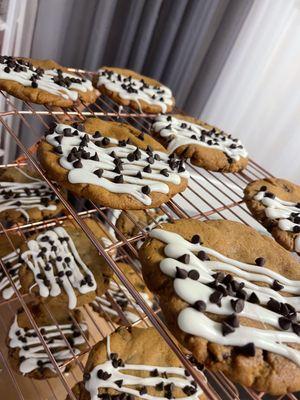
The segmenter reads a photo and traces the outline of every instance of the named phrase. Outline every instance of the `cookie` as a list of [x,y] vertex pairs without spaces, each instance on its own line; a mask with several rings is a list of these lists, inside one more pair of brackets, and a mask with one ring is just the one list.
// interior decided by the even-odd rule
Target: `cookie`
[[141,75],[133,71],[127,69],[111,67],[103,67],[98,71],[98,75],[95,81],[95,86],[103,93],[108,96],[117,103],[125,106],[129,106],[138,111],[143,112],[156,114],[161,113],[171,112],[175,105],[175,100],[170,89],[154,79]]
[[[120,308],[126,320],[120,317],[120,313],[114,308],[106,295],[96,296],[95,300],[91,304],[92,308],[101,316],[105,318],[108,315],[110,319],[120,325],[136,323],[144,314],[143,310],[139,306],[126,288],[118,278],[115,275],[114,278],[110,280],[107,293]],[[118,266],[142,297],[149,307],[153,308],[153,295],[146,287],[142,279],[129,264],[118,262]]]
[[221,220],[214,220],[202,222],[194,220],[180,220],[173,223],[164,224],[162,229],[155,229],[150,232],[150,237],[141,248],[140,253],[144,279],[150,290],[158,294],[161,307],[168,326],[178,340],[193,353],[194,357],[213,371],[221,371],[234,381],[256,390],[278,395],[300,390],[300,326],[297,313],[300,309],[299,299],[300,289],[300,267],[297,261],[271,238],[262,235],[252,228],[237,222]]
[[[142,210],[121,212],[118,217],[116,221],[116,225],[117,229],[121,231],[127,238],[133,237],[142,233],[142,228],[144,232],[149,232],[158,225],[169,220],[168,216],[160,209],[156,208],[157,209]],[[142,238],[135,243],[138,250],[144,242],[144,238]]]
[[97,92],[93,87],[92,82],[73,73],[67,72],[67,68],[62,67],[52,60],[37,60],[20,58],[16,58],[8,56],[0,56],[0,89],[24,101],[51,106],[66,107],[70,107],[79,103],[79,100],[89,103],[94,103],[97,97]]
[[25,166],[20,167],[12,166],[13,167],[0,168],[0,222],[7,225],[18,223],[24,223],[33,222],[56,216],[61,213],[64,209],[62,204],[55,194],[47,184],[47,183],[40,179],[37,174]]
[[[112,274],[110,269],[83,231],[72,222],[67,220],[63,224],[34,235],[20,248],[20,257],[21,265],[19,269],[19,275],[22,293],[34,293],[40,300],[52,305],[59,305],[73,309],[90,302],[95,298],[96,294],[101,296],[108,287],[108,281]],[[100,238],[107,235],[96,221],[87,217],[84,221],[96,237]]]
[[91,119],[86,121],[84,131],[76,129],[70,126],[60,124],[48,133],[39,146],[38,151],[38,156],[48,175],[73,192],[100,205],[118,209],[143,209],[156,207],[167,201],[179,192],[185,191],[189,175],[182,162],[162,151],[163,147],[148,135],[144,135],[130,125],[114,122],[108,122],[98,119]]
[[[21,236],[17,234],[10,234],[8,239],[4,233],[0,237],[0,257],[3,262],[10,273],[16,287],[20,290],[20,284],[18,275],[18,271],[20,264],[16,261],[18,261],[18,255],[17,248],[22,244],[23,240]],[[0,301],[4,300],[8,300],[14,296],[15,292],[7,276],[2,268],[0,268]]]
[[79,400],[90,400],[112,398],[107,396],[117,396],[125,400],[133,399],[182,398],[188,400],[205,399],[202,390],[185,370],[179,360],[154,328],[143,329],[139,328],[133,328],[129,330],[122,328],[95,345],[91,351],[85,368],[84,381],[76,385],[74,392]]
[[[63,364],[71,360],[83,351],[88,349],[88,344],[86,340],[88,337],[88,329],[87,325],[83,320],[80,310],[76,310],[69,315],[63,309],[56,307],[51,309],[54,321],[42,305],[35,303],[29,303],[28,307],[50,351],[63,372],[68,372],[76,362],[73,361],[63,366]],[[9,331],[7,343],[9,350],[9,361],[14,371],[25,376],[36,379],[47,379],[57,376],[57,372],[50,359],[40,339],[31,324],[27,315],[22,308],[15,316]]]
[[237,172],[246,168],[248,161],[248,153],[239,140],[233,138],[219,129],[202,121],[192,117],[181,115],[171,115],[173,116],[159,115],[154,121],[152,128],[155,137],[167,148],[170,153],[175,153],[179,156],[185,159],[190,159],[192,164],[199,166],[211,171],[230,172]]
[[300,186],[283,179],[273,178],[267,178],[255,181],[248,184],[244,191],[244,199],[249,209],[257,220],[261,222],[272,234],[276,241],[288,250],[297,252],[300,255]]

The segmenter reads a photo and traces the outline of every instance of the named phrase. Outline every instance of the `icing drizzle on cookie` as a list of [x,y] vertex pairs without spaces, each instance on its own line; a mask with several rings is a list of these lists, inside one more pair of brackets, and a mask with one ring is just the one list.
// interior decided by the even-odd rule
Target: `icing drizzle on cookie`
[[[130,323],[134,323],[140,319],[140,316],[144,314],[143,310],[142,310],[125,286],[118,284],[112,280],[110,280],[109,287],[107,291],[112,298],[118,304],[122,310],[126,318]],[[110,315],[117,317],[119,316],[118,312],[113,308],[110,302],[105,295],[100,296],[96,296],[95,300],[92,303],[94,307],[100,311],[102,310]],[[150,308],[154,305],[150,299],[149,300],[149,295],[145,292],[139,291],[139,293]]]
[[[195,400],[199,398],[202,393],[202,389],[197,385],[191,376],[187,376],[184,368],[180,367],[166,367],[146,365],[127,364],[120,359],[116,353],[112,353],[110,347],[110,338],[108,335],[107,340],[107,361],[93,368],[89,373],[84,375],[85,383],[85,388],[89,393],[92,400],[97,400],[102,397],[97,393],[100,388],[114,389],[118,392],[139,398],[149,400],[158,400],[174,398],[172,392],[174,388],[180,388],[186,396],[180,397],[175,397],[179,400]],[[154,388],[157,392],[157,396],[151,395],[146,392],[149,387]],[[134,371],[139,372],[143,371],[150,374],[144,377],[135,376]],[[123,371],[130,371],[130,374]]]
[[[265,207],[264,213],[268,219],[277,221],[277,225],[281,230],[296,233],[300,233],[300,202],[297,203],[283,200],[279,198],[272,193],[266,190],[261,190],[267,187],[262,187],[258,193],[254,196],[254,200],[261,202]],[[300,240],[296,238],[295,243],[295,251],[300,253]]]
[[0,181],[0,213],[11,210],[19,211],[26,219],[27,223],[30,219],[29,215],[26,210],[37,208],[40,210],[56,211],[57,207],[55,203],[59,201],[55,194],[51,190],[47,184],[41,180],[30,176],[20,169],[16,167],[18,171],[32,181],[30,182],[21,183],[19,182],[10,182]]
[[[257,258],[256,265],[247,264],[227,257],[216,251],[201,244],[199,236],[195,235],[190,243],[178,234],[159,229],[155,229],[150,232],[150,236],[159,240],[166,244],[164,251],[166,257],[160,263],[160,268],[163,273],[174,279],[174,292],[189,305],[178,314],[178,325],[182,331],[222,345],[236,346],[243,354],[254,355],[256,347],[284,356],[300,366],[300,351],[288,346],[288,344],[300,344],[300,328],[298,311],[300,311],[300,281],[291,280],[276,272],[262,266],[263,262]],[[272,326],[267,329],[254,328],[240,325],[238,316],[245,317]],[[221,315],[225,318],[222,323],[213,321],[203,311],[215,314]],[[278,292],[282,291],[292,295],[287,298]],[[260,286],[252,282],[261,282],[268,286]],[[210,260],[210,256],[214,257],[215,261]]]
[[45,70],[41,68],[34,67],[31,63],[23,60],[5,56],[0,56],[0,79],[14,81],[19,83],[26,87],[38,88],[52,94],[74,101],[78,100],[78,91],[85,92],[94,90],[91,81],[81,78],[80,77],[69,73],[63,72],[59,69],[55,69]]
[[160,115],[155,120],[153,127],[154,131],[159,133],[160,136],[168,141],[168,150],[172,153],[179,147],[185,145],[196,145],[218,150],[224,152],[230,160],[238,161],[241,157],[246,158],[248,154],[239,139],[234,139],[229,135],[217,130],[214,128],[210,130],[206,127],[202,125],[189,122],[188,121],[179,119],[173,116]]
[[170,191],[167,182],[180,186],[182,177],[187,179],[189,175],[182,162],[162,152],[155,152],[149,147],[144,151],[126,141],[102,136],[98,131],[93,136],[77,130],[67,125],[60,124],[46,136],[46,140],[52,145],[60,156],[60,165],[69,171],[68,176],[69,182],[73,184],[83,183],[97,185],[111,192],[127,194],[132,196],[143,204],[150,205],[152,201],[150,195],[153,191],[166,194]]
[[98,87],[103,85],[109,90],[117,93],[122,98],[126,100],[132,100],[136,102],[142,111],[140,103],[142,101],[154,106],[160,107],[163,113],[167,112],[168,106],[173,106],[174,102],[171,90],[164,85],[155,86],[148,84],[142,79],[137,79],[130,76],[123,75],[106,69],[99,69]]
[[66,292],[69,301],[68,305],[70,309],[74,309],[77,304],[77,298],[75,290],[82,294],[85,294],[96,290],[97,286],[95,279],[92,273],[82,260],[71,237],[63,227],[56,227],[37,236],[36,240],[30,240],[27,242],[28,250],[22,253],[21,257],[23,261],[32,272],[34,276],[35,283],[38,287],[40,296],[46,298],[59,296],[62,292],[62,288]]
[[[12,252],[1,259],[7,269],[13,281],[17,288],[17,290],[21,288],[19,277],[19,270],[22,264],[19,255],[19,250],[15,250],[17,251]],[[15,292],[11,285],[9,280],[3,270],[1,268],[0,273],[0,290],[2,297],[6,300],[11,299]]]
[[[48,368],[54,372],[56,371],[49,358],[37,334],[34,329],[25,329],[18,326],[18,316],[16,315],[13,323],[9,331],[9,348],[19,348],[19,369],[22,374],[27,374],[35,370],[40,369],[40,370]],[[62,336],[62,334],[66,337],[75,355],[79,354],[80,350],[78,346],[82,345],[86,342],[78,326],[71,324],[59,324],[59,328],[55,325],[47,325],[39,327],[47,346],[51,351],[53,356],[58,363],[72,359],[73,355]],[[83,332],[87,332],[87,325],[84,323],[79,323],[80,327]]]

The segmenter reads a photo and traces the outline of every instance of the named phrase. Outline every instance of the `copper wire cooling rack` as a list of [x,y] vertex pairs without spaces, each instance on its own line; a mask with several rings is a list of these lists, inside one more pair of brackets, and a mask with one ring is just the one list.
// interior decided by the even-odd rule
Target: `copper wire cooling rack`
[[[72,196],[66,199],[58,186],[48,180],[36,157],[36,144],[51,122],[67,122],[82,121],[89,117],[102,117],[108,120],[127,122],[146,133],[150,130],[152,115],[140,113],[126,107],[120,107],[105,96],[99,96],[97,103],[91,106],[83,103],[71,109],[47,108],[24,102],[17,108],[9,95],[1,92],[5,99],[5,109],[0,114],[0,119],[5,135],[9,135],[17,145],[19,157],[16,165],[30,164],[51,187],[65,207],[65,212],[59,217],[33,223],[16,224],[12,226],[0,226],[0,236],[6,240],[8,252],[14,250],[13,238],[18,237],[23,241],[27,241],[29,235],[61,223],[67,218],[82,229],[122,283],[122,287],[115,281],[130,303],[134,303],[140,306],[138,323],[148,326],[153,325],[163,337],[182,362],[202,387],[208,399],[216,400],[245,399],[269,399],[268,395],[236,386],[220,372],[214,373],[204,370],[205,377],[193,367],[187,354],[178,347],[164,324],[159,308],[156,304],[154,309],[150,309],[116,264],[117,260],[129,263],[137,276],[141,279],[135,242],[146,236],[145,227],[128,213],[127,217],[136,225],[138,233],[129,239],[122,234],[107,215],[108,209]],[[32,299],[30,295],[21,295],[13,283],[6,267],[0,259],[3,273],[7,276],[15,290],[14,298],[0,302],[0,362],[1,366],[0,379],[1,395],[8,400],[20,399],[24,400],[31,399],[63,400],[68,394],[71,400],[77,400],[71,390],[75,383],[81,381],[87,354],[93,345],[118,327],[106,312],[103,319],[87,305],[80,308],[89,328],[89,337],[85,336],[86,350],[76,356],[73,352],[73,359],[62,365],[56,362],[46,344],[27,306],[27,302]],[[204,220],[216,218],[236,220],[252,226],[266,234],[265,230],[251,215],[243,201],[243,188],[253,180],[272,176],[251,159],[246,170],[237,174],[226,174],[209,172],[188,163],[188,168],[191,175],[190,185],[186,190],[162,206],[161,210],[172,220],[180,218],[192,218]],[[8,361],[8,352],[6,344],[8,330],[16,310],[23,307],[39,337],[59,377],[43,381],[39,381],[20,376],[14,372]],[[85,223],[88,216],[107,227],[107,236],[113,241],[106,249],[100,239],[94,236]],[[106,296],[112,307],[118,314],[123,324],[129,327],[130,323],[119,306],[107,292]],[[14,117],[19,123],[19,131],[13,130],[9,117]],[[62,372],[63,367],[71,363],[76,366],[67,374]],[[49,308],[44,305],[46,311],[57,326],[55,317]],[[297,396],[290,394],[276,398],[296,400]],[[90,77],[91,73],[81,70],[70,70]],[[61,331],[62,338],[69,344]]]

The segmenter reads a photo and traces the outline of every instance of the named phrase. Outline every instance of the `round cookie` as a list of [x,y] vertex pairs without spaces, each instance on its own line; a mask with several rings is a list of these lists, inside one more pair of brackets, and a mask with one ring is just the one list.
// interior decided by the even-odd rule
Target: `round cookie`
[[199,166],[211,171],[228,172],[237,172],[246,168],[248,161],[248,153],[238,139],[234,139],[217,128],[193,117],[182,115],[174,115],[170,116],[164,115],[159,115],[154,121],[152,128],[154,136],[167,148],[170,153],[175,153],[179,156],[185,159],[190,159],[192,164]]
[[191,351],[196,359],[214,371],[221,371],[234,381],[256,390],[278,395],[300,390],[300,325],[298,320],[300,285],[300,269],[297,261],[271,238],[261,235],[252,228],[233,221],[215,220],[202,222],[194,220],[180,220],[173,223],[164,224],[163,229],[155,229],[150,232],[149,237],[140,250],[140,259],[143,269],[143,276],[149,289],[158,294],[161,307],[168,326],[182,345]]
[[106,66],[99,69],[94,84],[101,92],[108,96],[117,103],[125,106],[129,106],[138,111],[155,114],[170,112],[172,111],[175,105],[175,100],[170,89],[154,79],[139,74],[131,70],[121,68],[109,67]]
[[[34,235],[20,248],[20,257],[21,265],[19,271],[19,275],[22,293],[32,293],[50,305],[58,305],[72,309],[93,301],[96,295],[101,295],[106,291],[112,272],[108,266],[83,231],[72,222],[67,220],[63,224]],[[86,218],[84,221],[98,239],[106,236],[105,230],[92,218]]]
[[79,400],[94,400],[98,398],[104,398],[108,395],[118,395],[125,400],[133,399],[166,398],[193,400],[206,398],[201,389],[183,367],[178,359],[154,328],[143,329],[139,328],[132,328],[128,330],[122,328],[95,345],[91,351],[85,368],[84,381],[75,386],[74,392]]
[[[85,337],[88,338],[88,329],[87,324],[83,321],[81,312],[77,310],[71,313],[76,322],[64,310],[59,307],[51,308],[51,313],[59,326],[59,328],[41,304],[33,303],[27,305],[39,328],[47,345],[58,364],[60,365],[75,358],[72,352],[76,355],[89,348]],[[15,316],[10,328],[7,341],[7,345],[9,349],[9,361],[12,369],[18,373],[31,378],[38,379],[47,379],[57,376],[57,372],[36,332],[33,328],[25,311],[21,308]],[[62,372],[68,372],[76,363],[73,361],[62,367]],[[68,347],[67,340],[71,349]]]
[[[18,255],[17,248],[23,243],[23,239],[21,235],[15,234],[10,234],[8,239],[6,235],[2,234],[0,237],[0,257],[2,261],[5,265],[9,272],[17,288],[20,289],[20,284],[18,275],[18,271],[21,264],[18,261]],[[3,300],[7,300],[13,297],[15,293],[3,269],[1,267],[0,272],[0,302]]]
[[38,156],[49,176],[57,181],[70,190],[79,195],[107,207],[119,209],[144,209],[156,207],[167,201],[179,192],[185,191],[189,175],[182,162],[164,152],[162,146],[148,135],[144,135],[130,125],[114,122],[107,122],[103,120],[93,118],[86,121],[84,127],[85,132],[62,124],[56,126],[39,145]]
[[17,223],[24,223],[33,222],[56,216],[61,213],[64,209],[63,205],[48,185],[47,183],[40,179],[38,174],[31,170],[27,166],[0,168],[0,222],[9,225]]
[[79,103],[79,99],[89,104],[95,102],[97,95],[97,91],[93,87],[92,82],[73,73],[69,73],[67,69],[63,67],[51,60],[38,60],[22,58],[16,58],[8,56],[0,56],[0,88],[10,94],[24,101],[50,106],[65,107],[70,107]]
[[[96,296],[91,305],[94,311],[104,318],[109,315],[110,319],[120,325],[136,323],[144,314],[143,310],[140,307],[130,293],[118,278],[115,275],[114,278],[110,280],[107,292],[113,300],[121,309],[123,314],[126,319],[127,323],[120,316],[119,312],[113,306],[105,294],[101,296]],[[153,295],[146,287],[142,279],[129,264],[119,262],[118,265],[124,274],[133,285],[150,308],[153,307]]]
[[296,252],[300,254],[300,186],[283,179],[275,178],[264,178],[266,179],[257,180],[248,184],[244,191],[244,199],[249,209],[257,220],[261,222],[272,234],[276,241],[288,250]]

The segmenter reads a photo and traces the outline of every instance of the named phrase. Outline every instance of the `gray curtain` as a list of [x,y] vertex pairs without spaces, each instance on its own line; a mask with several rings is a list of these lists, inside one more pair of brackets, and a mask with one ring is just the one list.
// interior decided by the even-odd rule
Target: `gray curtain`
[[103,65],[111,65],[130,68],[160,80],[173,90],[179,107],[195,115],[199,115],[205,103],[206,98],[223,64],[243,21],[254,0],[47,0],[40,0],[31,55],[37,58],[51,58],[64,65],[94,70]]

